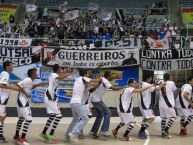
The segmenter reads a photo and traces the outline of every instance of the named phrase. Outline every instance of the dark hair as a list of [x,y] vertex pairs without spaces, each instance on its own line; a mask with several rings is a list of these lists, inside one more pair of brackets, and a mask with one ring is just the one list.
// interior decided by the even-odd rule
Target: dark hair
[[191,80],[192,82],[193,76],[189,76],[191,77],[188,77],[187,82],[189,83]]
[[6,70],[6,67],[11,65],[13,63],[11,61],[7,60],[3,62],[3,69]]
[[52,67],[54,73],[57,72],[60,67],[59,64],[54,64]]
[[80,69],[79,72],[80,77],[81,76],[85,76],[85,73],[86,75],[88,70],[86,69]]
[[133,79],[129,79],[128,81],[128,85],[132,84],[133,82],[134,84],[135,79],[131,78]]
[[164,81],[170,80],[170,74],[169,73],[165,73],[163,76]]
[[104,76],[106,78],[110,77],[112,73],[110,72],[112,71],[107,70],[109,71],[105,71]]
[[29,78],[30,77],[31,77],[34,72],[35,70],[36,72],[36,68],[33,68],[29,69],[27,73]]
[[143,77],[143,81],[147,81],[147,78],[148,80],[151,76],[153,79],[153,75],[148,73],[146,74],[144,74]]

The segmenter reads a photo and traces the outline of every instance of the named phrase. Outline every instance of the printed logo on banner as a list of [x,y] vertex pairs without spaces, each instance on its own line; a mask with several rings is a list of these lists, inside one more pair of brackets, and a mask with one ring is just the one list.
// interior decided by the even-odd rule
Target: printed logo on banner
[[5,38],[0,38],[0,44],[6,46],[30,46],[32,41],[32,39],[19,39]]
[[27,41],[24,39],[23,39],[19,41],[19,45],[22,46],[27,46],[28,45],[28,41]]
[[54,52],[47,52],[47,59],[50,60],[55,60],[55,56]]

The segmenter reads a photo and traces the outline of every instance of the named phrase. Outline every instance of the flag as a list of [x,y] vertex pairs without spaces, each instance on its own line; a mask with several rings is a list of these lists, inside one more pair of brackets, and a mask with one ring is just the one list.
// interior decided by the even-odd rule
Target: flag
[[36,5],[32,4],[26,4],[26,12],[31,12],[36,11],[37,7]]
[[99,15],[99,18],[102,20],[107,21],[111,19],[112,13],[113,12],[108,12],[103,10]]
[[94,11],[98,11],[99,5],[96,3],[89,3],[88,10]]
[[68,3],[66,0],[64,3],[60,4],[58,8],[61,13],[65,13],[67,11],[67,7]]
[[162,49],[169,49],[169,46],[168,39],[166,36],[164,39],[158,40],[152,39],[150,36],[149,38],[148,36],[147,41],[151,49],[159,48]]
[[65,21],[70,21],[75,19],[78,18],[79,14],[79,10],[78,9],[74,9],[74,10],[67,11],[64,15],[65,19]]
[[119,21],[123,21],[124,19],[123,11],[121,9],[117,9],[116,7],[115,15],[116,13],[116,17]]

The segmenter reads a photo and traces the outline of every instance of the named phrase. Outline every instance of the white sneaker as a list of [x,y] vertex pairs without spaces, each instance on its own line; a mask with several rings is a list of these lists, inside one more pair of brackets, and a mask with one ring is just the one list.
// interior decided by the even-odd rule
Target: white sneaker
[[107,137],[109,137],[110,136],[109,132],[102,132],[101,130],[100,135]]
[[76,144],[79,144],[79,141],[78,136],[75,136],[71,133],[69,133],[69,140]]

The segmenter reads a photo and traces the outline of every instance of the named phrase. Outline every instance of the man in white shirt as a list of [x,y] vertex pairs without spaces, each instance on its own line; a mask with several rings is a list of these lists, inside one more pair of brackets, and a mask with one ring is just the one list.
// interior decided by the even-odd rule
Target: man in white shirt
[[188,124],[192,121],[193,117],[193,112],[192,107],[193,109],[192,96],[193,79],[192,75],[191,77],[189,77],[187,82],[189,83],[183,85],[179,94],[178,98],[176,100],[176,106],[178,114],[181,118],[180,122],[181,124],[181,128],[180,135],[183,136],[187,135],[187,128],[186,128]]
[[78,136],[80,133],[80,132],[84,127],[87,123],[89,119],[88,117],[88,113],[85,110],[82,104],[82,101],[84,97],[85,86],[89,83],[97,83],[102,79],[100,78],[96,79],[92,79],[88,78],[89,76],[88,70],[84,69],[81,69],[79,72],[80,77],[78,77],[75,81],[73,89],[73,94],[70,102],[70,106],[72,111],[73,117],[73,119],[67,130],[66,135],[67,136],[68,136],[71,141],[78,142]]
[[121,138],[122,141],[130,141],[132,140],[128,135],[133,128],[136,122],[134,116],[132,112],[133,108],[133,93],[140,93],[149,88],[153,87],[153,85],[148,86],[145,88],[136,89],[137,85],[137,81],[134,79],[130,79],[128,82],[128,87],[124,89],[120,95],[118,107],[117,105],[117,111],[121,120],[121,121],[118,126],[114,129],[112,130],[113,136],[115,136],[116,138],[119,129],[125,125],[129,125],[128,126],[125,132]]
[[[6,138],[4,137],[3,132],[4,121],[6,117],[6,106],[9,99],[10,91],[10,90],[5,89],[1,88],[0,91],[0,143],[6,142]],[[4,71],[2,73],[1,71],[0,78],[0,83],[1,85],[5,85],[5,86],[9,84],[9,73],[13,71],[13,65],[10,61],[7,61],[3,62],[3,67]]]
[[107,89],[118,90],[122,89],[125,87],[114,86],[108,81],[112,80],[112,73],[110,71],[106,71],[104,74],[104,76],[95,89],[91,95],[91,102],[96,110],[97,116],[92,128],[89,134],[94,137],[98,137],[98,131],[103,118],[104,117],[103,123],[100,131],[100,135],[107,137],[111,136],[110,135],[108,131],[109,131],[110,122],[111,112],[110,110],[103,101],[102,98],[104,94]]
[[[59,140],[59,139],[55,137],[54,133],[59,123],[62,118],[62,115],[60,110],[58,106],[57,100],[58,100],[56,93],[57,88],[59,80],[65,79],[66,78],[74,73],[72,70],[70,70],[66,72],[61,72],[61,68],[58,64],[54,64],[52,68],[53,70],[53,74],[52,72],[49,78],[48,87],[48,88],[45,95],[44,100],[45,105],[46,103],[47,114],[48,112],[49,117],[43,130],[41,134],[40,133],[40,137],[46,140],[55,142],[54,141],[58,142]],[[51,130],[49,134],[47,134],[47,131],[52,124]]]
[[[145,131],[153,121],[155,116],[154,115],[153,108],[152,110],[153,106],[153,102],[151,101],[153,101],[151,97],[152,92],[154,92],[156,90],[160,90],[162,86],[161,84],[160,86],[154,87],[156,86],[150,87],[150,88],[146,90],[141,93],[140,92],[140,96],[139,107],[143,117],[143,120],[141,124],[141,128],[139,132],[138,133],[139,138],[143,139],[147,139],[147,135],[146,135]],[[144,74],[143,78],[143,82],[141,83],[141,87],[144,88],[148,87],[152,85],[151,83],[152,83],[153,78],[151,74]]]
[[171,78],[170,74],[166,73],[165,72],[164,77],[163,75],[164,80],[163,84],[165,84],[165,86],[161,88],[160,93],[159,104],[160,116],[162,119],[161,121],[162,137],[172,138],[171,137],[169,134],[169,130],[173,124],[176,118],[176,113],[174,108],[175,104],[174,92],[175,92],[177,88],[176,87],[174,82],[170,80],[172,79]]
[[[40,84],[33,85],[33,81],[37,78],[37,69],[35,68],[31,68],[33,69],[29,69],[27,73],[28,74],[28,78],[25,79],[17,84],[17,85],[23,92],[19,91],[17,102],[18,106],[17,110],[19,119],[17,122],[16,131],[14,138],[15,141],[22,144],[29,145],[29,143],[26,139],[26,135],[29,127],[32,121],[32,115],[30,107],[30,93],[32,88],[35,88],[43,84],[44,83],[38,83]],[[21,138],[19,134],[22,127],[23,125],[23,127]]]

